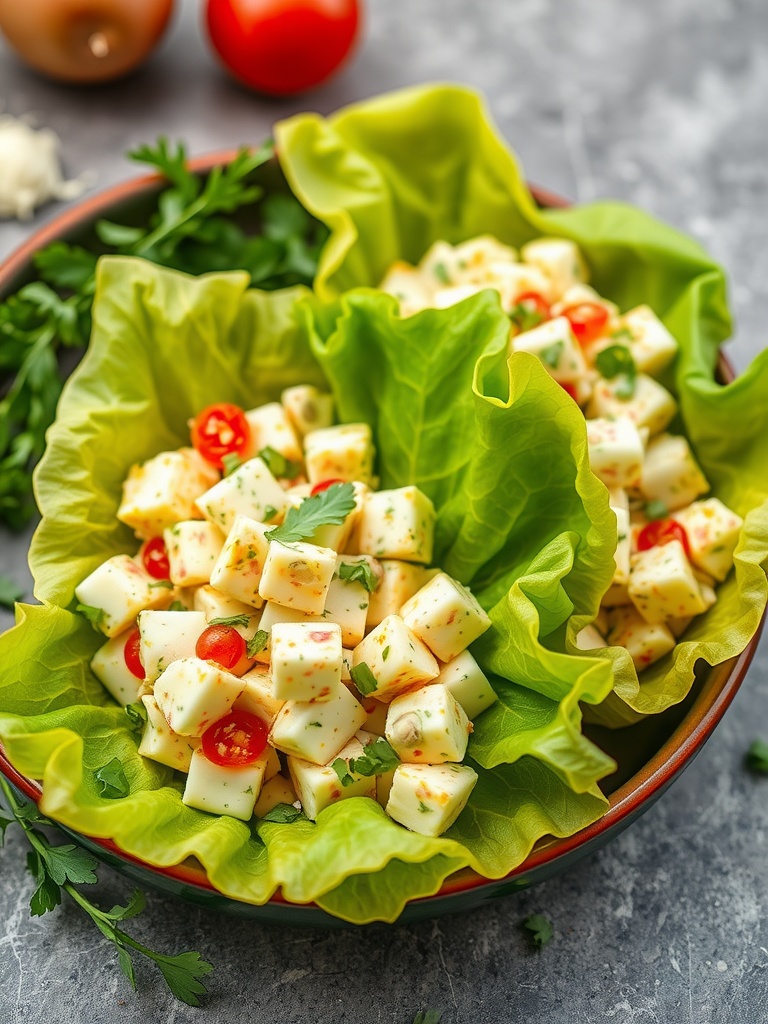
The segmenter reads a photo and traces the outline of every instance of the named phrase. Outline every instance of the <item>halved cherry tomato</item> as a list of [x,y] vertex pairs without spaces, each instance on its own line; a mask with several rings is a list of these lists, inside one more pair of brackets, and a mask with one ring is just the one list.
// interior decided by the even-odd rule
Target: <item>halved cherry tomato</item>
[[587,302],[582,302],[564,309],[561,314],[569,320],[574,335],[580,344],[585,345],[590,343],[600,337],[603,332],[608,320],[608,311],[606,307],[597,303]]
[[199,659],[212,661],[221,666],[228,669],[234,668],[246,654],[246,643],[242,636],[234,627],[221,624],[209,626],[202,632],[196,643],[196,654]]
[[638,551],[646,551],[653,547],[663,545],[675,540],[680,541],[688,558],[690,558],[691,552],[688,536],[684,527],[673,519],[659,519],[651,522],[644,526],[638,535],[637,542]]
[[569,382],[558,382],[564,391],[578,404],[578,400],[577,393],[575,386]]
[[341,484],[346,482],[340,479],[334,478],[321,481],[315,484],[311,489],[310,496],[313,496],[326,490],[335,484]]
[[141,558],[144,569],[152,577],[159,580],[169,580],[170,572],[169,560],[163,537],[153,537],[142,546]]
[[523,293],[518,297],[510,314],[512,321],[521,332],[532,328],[551,318],[550,307],[545,298],[539,293],[531,291]]
[[202,749],[206,758],[215,764],[226,767],[239,767],[251,764],[258,760],[267,746],[268,730],[266,723],[256,715],[245,711],[233,711],[214,723],[202,734]]
[[201,456],[218,468],[222,468],[224,456],[232,454],[241,455],[250,444],[250,428],[244,412],[239,406],[229,403],[218,403],[203,409],[194,419],[191,429],[192,444]]
[[124,649],[124,657],[125,663],[131,673],[138,679],[144,679],[146,674],[142,663],[139,656],[140,634],[138,629],[134,629],[127,639]]

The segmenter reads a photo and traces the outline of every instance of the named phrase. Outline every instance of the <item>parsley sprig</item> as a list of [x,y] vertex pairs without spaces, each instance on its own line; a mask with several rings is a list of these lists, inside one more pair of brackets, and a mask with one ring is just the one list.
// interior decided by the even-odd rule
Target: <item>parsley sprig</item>
[[132,937],[118,925],[122,922],[135,916],[145,908],[144,894],[136,890],[125,906],[117,905],[107,911],[95,906],[76,886],[97,883],[97,862],[89,853],[71,844],[53,846],[38,826],[53,826],[52,822],[40,814],[34,804],[25,804],[18,800],[5,780],[0,776],[0,787],[13,818],[0,817],[0,847],[3,843],[6,829],[15,822],[23,829],[31,848],[26,861],[28,869],[35,879],[36,887],[30,901],[32,916],[39,916],[60,906],[64,892],[89,916],[102,935],[116,947],[121,970],[135,989],[136,983],[132,954],[138,952],[152,960],[160,970],[172,994],[178,999],[192,1006],[200,1006],[199,997],[207,992],[202,978],[213,970],[212,965],[201,959],[199,952],[184,952],[175,956],[169,956],[155,952]]
[[355,508],[354,486],[350,483],[341,483],[332,485],[322,492],[307,498],[298,506],[292,506],[286,514],[283,524],[264,534],[269,541],[279,541],[286,544],[302,541],[312,536],[319,527],[327,525],[340,525]]
[[362,755],[357,758],[352,758],[347,761],[342,758],[336,758],[331,766],[336,773],[342,785],[346,787],[354,783],[354,774],[369,777],[384,774],[395,769],[400,763],[400,759],[384,737],[380,737],[366,746]]
[[541,948],[547,945],[552,939],[554,932],[553,926],[549,919],[543,915],[539,914],[533,914],[526,918],[522,923],[523,927],[531,933],[531,939],[534,945]]
[[356,563],[348,563],[342,562],[338,570],[338,577],[345,582],[360,582],[368,592],[373,592],[377,589],[379,582],[379,578],[373,570],[368,561],[361,561]]
[[596,367],[602,376],[610,380],[617,379],[613,389],[616,396],[621,399],[628,400],[634,396],[636,387],[637,369],[633,356],[627,347],[621,344],[617,344],[608,347],[599,352],[595,361]]

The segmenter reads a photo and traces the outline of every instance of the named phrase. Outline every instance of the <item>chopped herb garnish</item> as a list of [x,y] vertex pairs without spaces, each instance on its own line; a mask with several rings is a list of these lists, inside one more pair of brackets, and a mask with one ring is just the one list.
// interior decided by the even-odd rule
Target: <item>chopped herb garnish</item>
[[169,580],[159,580],[149,584],[149,589],[161,588],[170,590],[174,589],[174,584]]
[[551,369],[557,368],[561,358],[564,348],[564,341],[557,341],[546,347],[539,352],[540,359]]
[[346,787],[353,784],[355,780],[349,770],[348,762],[338,757],[332,762],[331,766],[339,779],[343,787]]
[[346,582],[358,582],[362,584],[368,592],[372,592],[376,590],[379,581],[377,576],[367,561],[362,561],[358,563],[346,563],[342,562],[338,570],[338,577]]
[[[278,510],[274,506],[268,505],[264,509],[264,522],[268,522],[272,519],[278,514]],[[255,557],[255,552],[250,556],[251,557]]]
[[174,600],[169,607],[167,611],[188,611],[187,607],[179,600]]
[[331,766],[339,778],[343,786],[349,786],[355,781],[353,774],[369,777],[384,774],[395,769],[400,763],[400,759],[385,738],[380,737],[366,746],[362,755],[357,758],[351,758],[348,762],[341,758],[336,758]]
[[0,575],[0,605],[5,607],[12,608],[15,602],[22,597],[23,591],[16,585],[14,581],[4,575]]
[[645,517],[650,520],[657,520],[666,518],[669,514],[669,510],[664,502],[660,500],[651,500],[645,504],[644,509]]
[[413,1024],[440,1024],[442,1017],[442,1011],[434,1009],[430,1009],[425,1011],[419,1011],[414,1018]]
[[340,525],[355,508],[354,488],[352,483],[334,484],[321,492],[304,500],[298,507],[292,506],[288,511],[283,524],[266,533],[266,538],[270,541],[279,541],[283,543],[298,542],[312,536],[319,527],[327,525]]
[[118,758],[112,758],[109,762],[94,772],[95,779],[99,785],[99,795],[107,799],[117,799],[127,796],[130,791],[129,783],[122,764]]
[[251,617],[247,612],[227,617],[220,617],[211,619],[207,625],[221,625],[246,628],[249,626]]
[[365,696],[375,691],[378,687],[378,683],[369,666],[364,662],[350,669],[350,675],[361,695]]
[[242,461],[237,453],[231,452],[222,456],[221,462],[225,477],[230,475],[242,465]]
[[443,285],[451,285],[451,278],[446,265],[442,262],[437,262],[434,266],[434,272],[435,276]]
[[303,812],[291,804],[284,803],[280,803],[262,816],[261,820],[271,822],[283,824],[288,824],[293,822],[303,816]]
[[627,343],[631,343],[634,339],[630,330],[626,327],[622,327],[611,333],[610,337],[618,342]]
[[635,392],[637,369],[634,359],[628,348],[621,344],[610,346],[599,352],[595,361],[596,367],[603,377],[610,380],[619,379],[614,387],[614,392],[617,397],[625,400],[631,398]]
[[748,768],[755,773],[764,774],[768,774],[768,743],[762,740],[755,740],[750,746],[746,755],[746,763]]
[[249,658],[253,658],[266,648],[269,641],[269,633],[264,630],[257,630],[251,639],[247,640],[246,648],[247,654]]
[[550,921],[542,915],[535,914],[530,916],[523,921],[523,927],[532,933],[531,937],[534,944],[539,947],[547,945],[553,936],[553,927]]
[[382,662],[386,662],[390,652],[390,647],[388,644],[382,651]]
[[295,479],[301,471],[301,465],[288,459],[281,453],[268,446],[259,451],[258,456],[263,460],[274,477],[288,479]]
[[431,813],[432,809],[426,804],[420,800],[418,810],[422,813]]
[[129,720],[134,731],[142,731],[147,720],[147,712],[143,702],[139,701],[127,705],[124,709],[125,713]]
[[529,330],[537,326],[546,319],[545,315],[532,303],[528,303],[524,301],[516,304],[509,313],[509,317],[513,324],[521,333]]
[[313,721],[308,723],[308,727],[314,727],[321,728],[323,724],[319,721]]
[[93,606],[77,603],[75,610],[86,618],[92,625],[95,629],[100,631],[99,627],[104,619],[105,615],[104,609]]

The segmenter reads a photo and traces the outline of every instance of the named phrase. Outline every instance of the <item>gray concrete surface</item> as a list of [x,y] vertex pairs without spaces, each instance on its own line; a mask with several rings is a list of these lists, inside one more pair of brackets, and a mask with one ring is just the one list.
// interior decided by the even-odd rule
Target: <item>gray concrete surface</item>
[[[79,1024],[248,1020],[284,1024],[409,1024],[418,1009],[441,1008],[446,1023],[537,1022],[541,1024],[763,1024],[768,1018],[768,780],[757,780],[742,771],[743,751],[758,733],[768,737],[768,647],[764,644],[733,707],[693,766],[648,814],[603,852],[537,889],[467,915],[412,926],[332,933],[267,928],[154,897],[131,929],[144,943],[168,951],[195,947],[216,965],[206,1006],[198,1011],[174,1003],[151,967],[140,966],[138,995],[122,979],[111,951],[71,904],[42,919],[30,919],[24,843],[13,830],[0,857],[0,1023],[66,1020]],[[0,101],[13,114],[33,113],[60,133],[70,174],[93,168],[101,186],[131,175],[122,151],[161,132],[186,139],[195,153],[261,139],[275,118],[311,106],[323,112],[382,90],[427,79],[468,81],[486,91],[501,127],[520,155],[531,179],[580,200],[613,195],[638,203],[700,239],[728,268],[739,329],[730,354],[740,368],[765,344],[768,318],[768,13],[763,0],[475,0],[369,0],[365,43],[355,63],[333,83],[307,97],[278,104],[249,95],[218,73],[197,32],[197,4],[184,0],[172,34],[147,69],[127,82],[93,91],[55,87],[24,70],[0,43]],[[555,924],[555,938],[543,952],[531,952],[519,922],[532,911],[546,913]],[[0,533],[0,569],[26,584],[25,539]],[[26,237],[29,226],[0,224],[0,258]],[[105,869],[99,891],[105,903],[125,895],[129,885]],[[35,223],[56,213],[52,206]]]

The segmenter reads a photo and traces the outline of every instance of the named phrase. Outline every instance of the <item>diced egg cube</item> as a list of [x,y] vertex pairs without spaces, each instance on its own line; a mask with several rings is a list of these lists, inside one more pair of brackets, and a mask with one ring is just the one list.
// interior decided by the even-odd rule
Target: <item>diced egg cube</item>
[[336,551],[303,542],[293,542],[287,545],[274,540],[269,546],[259,587],[259,594],[266,600],[312,615],[322,615],[331,581],[336,567]]
[[183,772],[188,772],[192,755],[200,743],[200,739],[196,737],[180,736],[171,730],[153,695],[145,695],[141,698],[147,714],[147,718],[138,751],[142,756]]
[[444,240],[436,240],[419,261],[419,271],[427,289],[432,293],[442,286],[449,286],[458,282],[460,270],[458,254],[453,246]]
[[358,542],[362,551],[373,555],[377,558],[389,558],[428,564],[432,558],[434,538],[435,510],[431,500],[414,485],[397,489],[374,492],[366,498],[359,524]]
[[366,712],[345,686],[339,686],[330,700],[319,702],[304,702],[288,701],[281,708],[272,726],[270,741],[274,747],[283,752],[320,765],[326,765],[334,758],[365,723]]
[[254,808],[254,816],[263,817],[280,804],[293,804],[297,799],[295,791],[291,782],[280,773],[263,784],[257,801]]
[[689,506],[674,513],[674,519],[684,527],[688,537],[691,553],[691,559],[695,566],[719,581],[724,580],[733,565],[733,556],[744,520],[716,498],[711,498],[695,502]]
[[477,716],[493,704],[498,698],[485,675],[470,652],[465,650],[442,666],[440,673],[435,682],[444,686],[461,706],[470,721],[474,720]]
[[241,679],[210,662],[195,658],[187,658],[171,662],[158,678],[155,685],[155,698],[171,729],[176,733],[186,736],[201,736],[209,725],[226,715],[244,688]]
[[381,559],[379,563],[382,573],[377,587],[370,595],[370,601],[367,616],[367,626],[372,627],[377,625],[390,615],[398,613],[405,602],[415,594],[427,581],[428,577],[423,566],[405,561],[390,559]]
[[626,399],[617,393],[617,388],[621,389],[622,378],[618,377],[611,380],[601,378],[595,383],[591,399],[586,411],[587,418],[603,417],[608,418],[628,417],[639,428],[646,427],[652,436],[664,430],[676,413],[677,405],[672,395],[659,383],[647,375],[640,373],[635,378],[634,394]]
[[694,458],[687,440],[681,436],[674,436],[666,433],[657,436],[649,443],[643,464],[640,485],[644,496],[649,500],[660,501],[671,511],[684,507],[709,490],[709,485]]
[[502,307],[508,314],[513,312],[523,295],[533,293],[539,294],[548,302],[554,297],[552,282],[538,267],[523,263],[507,263],[495,262],[488,267],[484,282],[484,286],[493,288],[498,291]]
[[[353,781],[345,786],[332,766],[316,764],[295,756],[288,756],[288,770],[303,811],[310,820],[316,820],[321,811],[340,800],[358,796],[375,798],[376,790],[376,776],[367,777],[348,771]],[[364,753],[363,744],[356,738],[352,738],[336,756],[348,763],[350,759],[356,759]]]
[[281,395],[281,403],[294,429],[301,437],[314,430],[327,428],[332,425],[334,414],[334,403],[332,395],[322,392],[316,387],[312,385],[298,385],[284,390]]
[[75,588],[75,595],[81,604],[102,609],[103,615],[97,626],[109,637],[113,637],[124,631],[134,621],[141,610],[160,606],[167,602],[167,591],[148,575],[127,555],[118,555],[110,558],[99,566]]
[[126,663],[124,654],[126,642],[132,632],[128,630],[109,640],[97,650],[91,661],[91,670],[115,700],[124,707],[137,701],[142,681],[131,672]]
[[441,573],[434,577],[403,606],[401,616],[406,624],[429,648],[441,661],[446,662],[457,656],[490,627],[492,621],[468,589],[445,573]]
[[226,618],[243,615],[252,616],[254,631],[257,626],[259,616],[255,607],[230,596],[210,585],[203,585],[195,591],[193,604],[194,610],[203,612],[208,622],[215,618]]
[[342,653],[341,629],[337,623],[329,622],[320,625],[303,623],[278,623],[273,627],[271,637],[271,673],[274,695],[278,700],[307,701],[327,701],[335,695],[341,683]]
[[140,538],[149,538],[162,534],[163,530],[177,522],[201,517],[195,503],[197,498],[216,483],[220,474],[193,449],[183,448],[177,451],[162,453],[138,465],[132,467],[123,485],[122,500],[116,517],[132,528]]
[[364,556],[342,555],[337,558],[336,571],[329,588],[325,604],[324,617],[338,623],[341,628],[343,645],[353,649],[364,637],[370,599],[371,595],[362,582],[342,577],[341,572],[354,571],[354,566],[362,562],[368,565],[378,578],[378,564],[375,559]]
[[353,665],[353,651],[345,648],[342,648],[342,681],[345,682],[351,679],[351,669]]
[[606,641],[594,625],[589,625],[582,628],[575,638],[577,648],[584,651],[588,651],[607,647]]
[[259,592],[259,585],[270,546],[266,536],[270,526],[239,514],[235,520],[211,571],[211,585],[229,597],[256,608],[264,604]]
[[400,316],[408,317],[430,306],[432,289],[427,286],[424,277],[419,269],[402,261],[397,261],[390,266],[384,278],[379,285],[379,290],[396,298],[400,306]]
[[256,456],[263,449],[270,448],[282,455],[288,460],[302,465],[303,454],[300,442],[287,410],[281,403],[272,402],[246,412],[245,416],[251,430],[251,442],[245,454],[249,456]]
[[535,239],[521,247],[521,257],[524,262],[537,267],[550,279],[555,298],[560,296],[570,288],[588,282],[588,272],[581,251],[573,241],[564,238],[549,237]]
[[674,358],[678,349],[678,344],[666,327],[649,306],[641,305],[626,312],[620,319],[618,328],[628,333],[628,346],[632,354],[635,364],[640,371],[654,376],[661,372]]
[[374,628],[354,650],[354,671],[358,666],[367,665],[377,686],[364,696],[373,696],[380,700],[389,701],[399,694],[415,689],[438,676],[440,667],[429,649],[398,615],[390,615]]
[[394,779],[395,770],[393,770],[376,776],[376,799],[382,808],[386,808]]
[[224,535],[216,524],[204,521],[193,520],[176,523],[164,531],[164,538],[170,569],[170,579],[176,585],[185,587],[209,583],[212,569],[220,553],[224,543]]
[[609,614],[610,627],[607,636],[608,645],[624,647],[628,652],[638,672],[649,666],[674,649],[676,643],[674,635],[665,623],[649,624],[635,608],[630,606],[616,609]]
[[630,528],[630,518],[627,497],[622,489],[610,491],[610,506],[616,517],[617,529],[617,546],[614,554],[615,566],[615,571],[612,583],[618,586],[625,586],[629,583],[631,551]]
[[422,835],[437,837],[447,830],[456,820],[464,808],[477,781],[477,773],[468,766],[460,764],[427,765],[423,764],[401,764],[395,770],[386,809],[388,815],[407,828]]
[[243,686],[243,690],[234,703],[233,709],[247,711],[258,716],[271,727],[278,713],[285,702],[276,696],[269,668],[265,665],[258,664],[239,678]]
[[389,705],[385,704],[378,700],[370,698],[361,698],[361,702],[366,712],[367,716],[365,724],[365,731],[375,737],[385,737],[387,712]]
[[306,469],[309,480],[313,485],[330,479],[348,482],[356,481],[371,484],[373,473],[374,449],[370,425],[363,423],[351,423],[313,431],[304,437]]
[[694,575],[681,542],[676,539],[667,543],[638,553],[634,558],[629,580],[629,594],[633,604],[648,623],[657,624],[671,618],[698,614],[706,610],[706,604],[701,594],[699,583]]
[[226,534],[230,531],[238,515],[275,526],[291,503],[285,492],[262,459],[257,457],[248,460],[197,499],[197,505],[204,517],[221,528]]
[[199,748],[193,753],[182,800],[185,805],[217,815],[225,815],[246,821],[253,815],[255,803],[262,786],[266,764],[266,755],[250,765],[234,767],[218,765],[209,760]]
[[270,661],[271,649],[271,632],[276,623],[325,623],[324,615],[310,615],[301,611],[283,606],[273,602],[267,602],[264,607],[259,625],[259,629],[268,635],[266,647],[260,652],[256,654],[256,660],[267,665]]
[[184,658],[194,658],[197,641],[207,624],[205,616],[202,612],[175,612],[156,610],[144,610],[139,613],[137,623],[140,635],[139,658],[145,670],[145,684],[152,684],[171,662]]
[[514,336],[511,343],[514,351],[527,352],[538,357],[551,376],[557,381],[563,383],[570,383],[585,379],[587,372],[587,367],[581,349],[572,332],[570,323],[566,317],[557,317]]
[[515,248],[504,244],[491,235],[481,235],[456,245],[453,250],[455,262],[453,273],[457,280],[485,284],[491,267],[498,265],[518,265],[518,254]]
[[402,762],[433,764],[448,762],[460,762],[465,755],[471,727],[467,716],[462,707],[445,686],[438,683],[433,683],[420,689],[395,697],[388,706],[385,737]]
[[590,466],[593,473],[597,476],[610,488],[635,486],[639,481],[643,465],[644,447],[636,426],[626,415],[614,419],[594,418],[586,421]]

